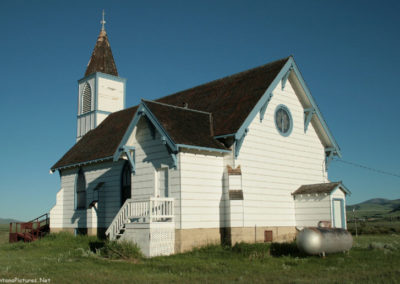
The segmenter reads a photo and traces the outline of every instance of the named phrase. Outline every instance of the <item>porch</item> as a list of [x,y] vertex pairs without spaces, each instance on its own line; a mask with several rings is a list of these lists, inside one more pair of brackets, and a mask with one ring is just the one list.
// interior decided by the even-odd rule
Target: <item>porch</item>
[[130,241],[136,243],[141,249],[145,256],[150,257],[160,255],[168,255],[174,253],[175,237],[174,208],[174,198],[161,198],[149,197],[151,198],[141,200],[127,199],[111,223],[106,232],[106,236],[111,240],[117,240],[117,239]]

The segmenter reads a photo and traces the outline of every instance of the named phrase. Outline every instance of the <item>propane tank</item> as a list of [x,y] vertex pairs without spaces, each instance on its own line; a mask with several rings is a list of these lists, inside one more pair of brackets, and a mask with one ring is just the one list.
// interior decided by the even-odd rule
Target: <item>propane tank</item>
[[297,246],[301,251],[312,255],[316,255],[320,254],[325,255],[325,253],[332,253],[349,251],[352,247],[353,241],[351,234],[347,230],[339,228],[307,227],[309,228],[305,228],[298,233],[296,240]]

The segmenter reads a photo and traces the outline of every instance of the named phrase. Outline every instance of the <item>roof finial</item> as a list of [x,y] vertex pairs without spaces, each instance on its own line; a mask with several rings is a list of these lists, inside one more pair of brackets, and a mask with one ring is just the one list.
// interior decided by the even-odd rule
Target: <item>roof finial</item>
[[105,31],[105,27],[104,26],[106,22],[105,19],[105,12],[103,8],[102,15],[102,21],[100,22],[102,25],[102,26],[101,30],[104,31]]

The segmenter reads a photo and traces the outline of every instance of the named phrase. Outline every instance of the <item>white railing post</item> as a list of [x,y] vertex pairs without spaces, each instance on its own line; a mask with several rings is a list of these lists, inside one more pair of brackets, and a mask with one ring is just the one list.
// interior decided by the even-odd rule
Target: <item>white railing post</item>
[[114,218],[106,232],[106,236],[107,234],[111,240],[116,239],[117,236],[126,224],[131,222],[131,218],[135,222],[174,222],[174,198],[157,198],[151,197],[144,200],[135,200],[131,199],[127,199]]

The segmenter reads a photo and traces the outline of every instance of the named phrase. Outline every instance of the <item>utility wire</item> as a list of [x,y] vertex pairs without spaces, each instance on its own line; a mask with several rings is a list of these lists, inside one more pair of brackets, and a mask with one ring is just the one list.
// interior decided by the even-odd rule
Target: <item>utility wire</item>
[[389,172],[374,168],[366,166],[352,162],[339,159],[336,158],[332,160],[334,161],[341,162],[347,164],[357,167],[361,168],[375,172],[382,174],[388,175],[400,178],[400,174],[393,173]]

